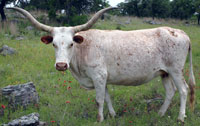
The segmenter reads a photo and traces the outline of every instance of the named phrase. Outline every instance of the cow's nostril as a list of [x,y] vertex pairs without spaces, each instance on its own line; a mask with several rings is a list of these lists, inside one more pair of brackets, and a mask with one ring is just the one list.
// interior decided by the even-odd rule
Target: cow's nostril
[[57,62],[56,67],[57,69],[59,66]]
[[56,63],[56,69],[60,71],[63,71],[67,69],[68,67],[66,63]]
[[64,68],[68,69],[67,68],[67,64],[65,64]]

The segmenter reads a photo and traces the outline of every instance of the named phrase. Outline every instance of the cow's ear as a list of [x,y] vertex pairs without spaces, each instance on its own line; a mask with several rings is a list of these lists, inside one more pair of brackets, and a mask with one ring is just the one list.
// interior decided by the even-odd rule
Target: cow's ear
[[51,36],[43,36],[41,39],[42,42],[46,44],[48,44],[52,42],[53,41],[53,37]]
[[82,36],[78,35],[77,35],[73,37],[73,41],[79,44],[81,44],[84,40],[84,38]]

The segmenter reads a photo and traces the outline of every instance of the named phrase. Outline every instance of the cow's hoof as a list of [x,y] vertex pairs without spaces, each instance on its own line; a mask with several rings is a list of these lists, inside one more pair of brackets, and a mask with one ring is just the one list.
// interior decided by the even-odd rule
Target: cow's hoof
[[187,117],[185,114],[181,114],[181,116],[180,114],[177,121],[180,122],[184,123],[184,118]]
[[177,123],[182,126],[184,126],[184,120],[177,119]]
[[103,122],[104,119],[103,116],[102,116],[98,114],[97,121],[99,122]]
[[161,111],[159,111],[158,114],[160,117],[163,117],[165,113]]
[[184,123],[184,115],[183,117],[179,117],[177,120],[177,122],[182,123]]
[[115,111],[111,112],[110,112],[109,116],[110,114],[110,117],[114,118],[116,115]]

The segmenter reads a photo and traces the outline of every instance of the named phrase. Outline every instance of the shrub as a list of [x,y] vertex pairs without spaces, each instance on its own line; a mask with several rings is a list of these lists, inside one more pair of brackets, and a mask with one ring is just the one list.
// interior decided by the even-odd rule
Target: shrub
[[119,30],[121,30],[121,25],[119,24],[118,23],[116,29]]
[[48,15],[50,19],[54,19],[56,16],[56,10],[53,8],[49,10]]
[[74,26],[86,23],[87,21],[88,20],[86,15],[76,15],[70,18],[70,23],[69,24],[70,26]]

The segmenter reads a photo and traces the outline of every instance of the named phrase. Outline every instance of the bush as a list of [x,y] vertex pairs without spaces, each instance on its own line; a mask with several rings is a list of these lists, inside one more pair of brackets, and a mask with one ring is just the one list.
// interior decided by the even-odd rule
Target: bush
[[67,20],[66,16],[64,15],[57,15],[56,18],[56,22],[61,24],[64,25],[66,24]]
[[117,30],[121,30],[121,25],[118,24],[116,28]]
[[80,25],[86,23],[88,19],[86,15],[76,15],[70,18],[70,21],[69,25],[72,26]]
[[48,15],[50,19],[54,19],[56,16],[56,10],[52,8],[52,9],[49,10]]

